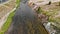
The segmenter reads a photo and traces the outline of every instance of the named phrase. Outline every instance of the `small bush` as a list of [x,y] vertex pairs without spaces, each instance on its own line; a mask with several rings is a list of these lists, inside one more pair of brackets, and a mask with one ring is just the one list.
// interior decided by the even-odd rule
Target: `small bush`
[[38,14],[42,12],[42,10],[40,6],[37,11],[36,10],[37,14]]
[[59,5],[60,7],[60,3],[59,1]]
[[51,5],[51,1],[49,1],[48,5]]

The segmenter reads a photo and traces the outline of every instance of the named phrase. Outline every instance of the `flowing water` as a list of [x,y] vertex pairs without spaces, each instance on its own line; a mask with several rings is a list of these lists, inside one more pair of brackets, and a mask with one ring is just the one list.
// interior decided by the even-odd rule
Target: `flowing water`
[[16,10],[16,12],[13,18],[13,20],[11,25],[7,31],[6,30],[5,34],[48,34],[48,33],[44,27],[41,23],[37,16],[36,16],[34,11],[27,5],[27,0],[21,0],[20,5]]

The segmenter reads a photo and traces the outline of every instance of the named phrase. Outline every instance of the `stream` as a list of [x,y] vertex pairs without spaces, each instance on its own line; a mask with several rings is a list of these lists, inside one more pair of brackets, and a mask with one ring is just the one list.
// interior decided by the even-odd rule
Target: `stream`
[[33,10],[28,6],[27,1],[29,0],[21,0],[20,5],[16,10],[15,12],[16,12],[13,18],[13,20],[10,27],[9,28],[5,33],[6,34],[48,34],[48,33],[45,28],[41,23],[40,21]]

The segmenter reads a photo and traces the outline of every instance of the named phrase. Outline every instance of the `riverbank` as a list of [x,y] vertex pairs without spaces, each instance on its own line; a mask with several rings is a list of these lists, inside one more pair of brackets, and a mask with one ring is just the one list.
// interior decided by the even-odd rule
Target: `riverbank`
[[7,14],[7,20],[6,18],[5,22],[2,27],[0,31],[0,34],[4,34],[4,33],[9,27],[12,21],[12,17],[14,16],[15,11],[18,6],[20,2],[20,0],[16,0],[16,7],[11,11]]
[[11,12],[7,18],[6,22],[4,23],[1,30],[0,29],[0,34],[4,34],[4,32],[8,29],[11,24],[12,20],[13,15],[14,17],[15,12]]
[[[60,0],[50,0],[51,2],[50,6],[49,3],[50,2],[46,0],[45,2],[42,0],[42,3],[41,1],[37,1],[35,2],[31,0],[33,2],[29,2],[29,6],[34,10],[35,10],[38,16],[41,21],[41,22],[45,27],[47,31],[49,31],[50,34],[58,34],[60,30],[60,8],[59,4]],[[47,4],[47,2],[48,2],[48,3]]]
[[12,0],[8,2],[8,3],[0,5],[0,30],[1,28],[5,22],[8,16],[7,15],[9,12],[10,14],[10,11],[16,7],[16,1]]

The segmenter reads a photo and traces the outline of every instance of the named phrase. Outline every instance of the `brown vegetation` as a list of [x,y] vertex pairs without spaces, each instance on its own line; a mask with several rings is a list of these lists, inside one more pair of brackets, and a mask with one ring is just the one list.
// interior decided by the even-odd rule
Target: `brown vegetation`
[[11,1],[5,4],[1,5],[0,6],[0,19],[9,12],[16,6],[16,0],[11,0]]

